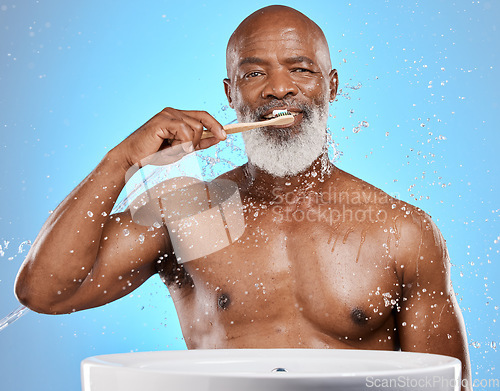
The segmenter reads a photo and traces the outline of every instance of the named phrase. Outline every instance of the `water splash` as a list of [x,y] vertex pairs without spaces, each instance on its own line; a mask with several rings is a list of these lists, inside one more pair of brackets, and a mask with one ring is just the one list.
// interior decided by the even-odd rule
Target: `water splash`
[[[242,142],[240,137],[233,137],[229,136],[224,142],[219,143],[213,147],[208,149],[198,151],[185,157],[177,162],[170,164],[145,166],[127,182],[125,196],[118,199],[111,213],[123,212],[131,203],[137,197],[151,188],[167,179],[178,176],[190,176],[209,181],[217,177],[223,173],[237,167],[246,161],[246,156]],[[225,125],[227,125],[237,122],[237,119],[233,119]],[[226,111],[223,107],[222,111]]]
[[25,249],[25,246],[31,246],[32,244],[31,240],[25,240],[19,245],[18,249],[18,253],[23,253]]
[[358,90],[362,87],[362,83],[358,82],[357,85],[353,85],[353,86],[349,85],[349,83],[346,83],[345,88],[348,88],[354,90]]
[[21,305],[16,309],[0,320],[0,331],[1,331],[11,324],[13,323],[29,311],[30,310],[26,307]]
[[359,133],[362,129],[363,128],[367,128],[369,127],[369,123],[366,121],[360,121],[357,126],[356,125],[353,129],[353,133]]

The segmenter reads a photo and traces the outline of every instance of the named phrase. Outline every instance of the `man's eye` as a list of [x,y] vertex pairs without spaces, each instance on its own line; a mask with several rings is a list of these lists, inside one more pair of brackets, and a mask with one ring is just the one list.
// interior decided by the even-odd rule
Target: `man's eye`
[[308,69],[304,68],[297,68],[293,70],[293,72],[304,73],[312,73],[312,71]]
[[250,72],[245,75],[245,78],[252,78],[262,75],[262,72],[254,71],[252,72]]

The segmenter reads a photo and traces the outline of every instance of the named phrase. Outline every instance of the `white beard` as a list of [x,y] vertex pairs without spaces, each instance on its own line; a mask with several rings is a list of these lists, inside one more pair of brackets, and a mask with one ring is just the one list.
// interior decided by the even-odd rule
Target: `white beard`
[[[302,120],[298,134],[291,135],[287,129],[266,130],[266,128],[259,128],[242,133],[249,162],[272,175],[278,177],[294,176],[310,167],[322,152],[326,151],[326,133],[328,106],[324,108],[314,107],[310,112],[309,118]],[[254,121],[255,117],[244,113],[240,121],[247,122]],[[268,135],[272,131],[280,133],[275,137]]]

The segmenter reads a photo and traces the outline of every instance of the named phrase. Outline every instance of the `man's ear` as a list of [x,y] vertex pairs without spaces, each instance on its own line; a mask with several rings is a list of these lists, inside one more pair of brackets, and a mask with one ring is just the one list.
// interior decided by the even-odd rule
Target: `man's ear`
[[329,72],[330,86],[330,100],[332,103],[335,99],[337,95],[338,85],[338,75],[336,69],[332,69],[330,73]]
[[226,78],[223,80],[225,93],[230,107],[234,109],[231,96],[231,88],[230,83],[231,83],[230,79]]

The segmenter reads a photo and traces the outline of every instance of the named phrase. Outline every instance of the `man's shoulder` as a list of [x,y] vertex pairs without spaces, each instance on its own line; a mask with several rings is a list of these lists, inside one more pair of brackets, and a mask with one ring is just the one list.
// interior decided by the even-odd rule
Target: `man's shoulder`
[[344,201],[361,204],[362,203],[369,207],[375,207],[385,212],[381,215],[385,216],[385,225],[392,226],[398,234],[399,244],[410,252],[418,251],[419,247],[434,248],[440,248],[444,246],[444,241],[439,230],[429,214],[417,206],[413,205],[387,193],[379,188],[353,175],[339,169],[339,171],[336,177],[339,184],[336,196],[338,197],[344,192]]
[[397,198],[397,195],[391,195],[383,190],[368,182],[351,174],[336,167],[335,175],[333,175],[328,184],[330,192],[339,199],[342,197],[345,201],[360,204],[362,203],[371,206],[376,206],[382,209],[387,209],[393,211],[392,215],[405,214],[406,211],[413,211],[420,212],[420,209]]

